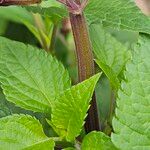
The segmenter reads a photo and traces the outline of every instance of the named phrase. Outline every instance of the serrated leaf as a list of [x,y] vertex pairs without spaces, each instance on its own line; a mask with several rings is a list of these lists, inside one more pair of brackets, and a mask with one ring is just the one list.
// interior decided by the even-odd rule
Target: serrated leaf
[[138,43],[135,48],[134,53],[133,60],[127,65],[125,75],[125,80],[126,81],[122,82],[122,87],[118,93],[116,116],[113,120],[114,135],[113,133],[112,136],[112,140],[115,145],[119,148],[121,149],[122,148],[127,150],[131,150],[135,149],[138,150],[142,150],[140,149],[146,150],[150,149],[150,45],[150,40],[149,36],[141,35]]
[[95,86],[100,76],[100,74],[97,74],[89,79],[72,87],[73,88],[69,89],[62,94],[57,100],[52,109],[52,124],[57,128],[60,130],[64,131],[65,135],[61,135],[59,136],[64,136],[69,141],[73,141],[79,134],[84,123],[84,120],[89,107],[90,102]]
[[43,51],[29,45],[26,45],[19,42],[11,41],[5,38],[0,37],[0,81],[2,84],[3,89],[7,99],[11,102],[15,103],[16,105],[28,110],[31,110],[37,112],[50,113],[50,109],[55,99],[60,93],[69,88],[71,85],[68,73],[63,66],[63,65],[50,55]]
[[11,149],[18,150],[39,150],[42,146],[42,150],[53,150],[54,146],[54,141],[46,136],[43,131],[42,126],[39,122],[39,121],[32,117],[28,115],[13,115],[11,116],[5,117],[0,119],[0,149],[3,150],[13,150]]
[[85,14],[89,24],[94,24],[101,23],[105,26],[110,27],[112,27],[116,29],[123,29],[133,31],[148,33],[150,33],[150,18],[144,15],[137,6],[136,6],[134,1],[128,0],[90,0],[88,6],[86,7]]
[[94,131],[90,133],[85,137],[81,146],[81,150],[93,150],[91,149],[96,150],[117,150],[117,148],[115,148],[115,147],[108,136],[101,132],[98,132]]
[[93,48],[97,60],[96,61],[100,67],[106,75],[112,84],[112,86],[116,89],[118,89],[120,85],[119,79],[119,75],[121,74],[125,67],[125,65],[130,58],[131,57],[130,52],[130,51],[114,38],[111,35],[104,31],[104,29],[99,25],[91,25],[90,28],[90,35]]

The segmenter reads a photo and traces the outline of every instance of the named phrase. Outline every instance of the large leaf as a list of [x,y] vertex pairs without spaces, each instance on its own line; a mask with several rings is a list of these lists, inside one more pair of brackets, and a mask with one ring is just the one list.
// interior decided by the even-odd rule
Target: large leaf
[[120,83],[119,82],[119,75],[121,74],[125,67],[126,62],[130,59],[130,51],[114,38],[111,35],[104,31],[104,29],[99,25],[91,25],[90,28],[90,35],[94,52],[96,56],[97,61],[96,61],[100,67],[104,72],[112,84],[115,88],[118,88]]
[[132,1],[130,0],[90,0],[88,5],[85,11],[85,14],[89,24],[97,23],[101,23],[105,26],[112,27],[118,29],[123,29],[140,32],[149,33],[150,33],[150,18],[145,16],[135,4],[133,0]]
[[71,86],[69,77],[68,72],[64,69],[63,65],[50,55],[43,51],[29,45],[25,45],[21,43],[13,41],[0,37],[0,81],[4,90],[5,95],[8,100],[25,109],[31,110],[37,112],[45,112],[50,113],[50,108],[56,97],[62,92]]
[[93,150],[91,149],[96,150],[116,150],[115,146],[113,144],[110,139],[111,138],[105,135],[105,134],[101,132],[97,132],[93,131],[94,132],[89,133],[84,139],[82,144],[81,147],[82,150]]
[[13,150],[11,149],[18,150],[40,150],[38,149],[47,150],[53,150],[54,146],[54,143],[52,139],[47,138],[43,131],[42,126],[39,122],[39,121],[32,117],[27,115],[13,115],[11,116],[5,117],[0,119],[0,149],[3,150]]
[[73,141],[79,134],[81,130],[84,123],[84,120],[86,116],[86,114],[88,110],[90,101],[96,84],[100,76],[100,74],[97,74],[89,79],[72,87],[73,88],[69,89],[58,98],[53,108],[52,109],[52,123],[57,129],[62,130],[64,135],[59,135],[61,136],[65,136],[68,141]]
[[115,132],[112,136],[112,140],[115,145],[119,148],[121,149],[122,148],[128,150],[136,149],[137,150],[142,150],[140,149],[146,150],[150,149],[150,45],[150,38],[146,36],[142,35],[139,40],[138,44],[135,48],[134,56],[132,62],[127,65],[125,75],[125,80],[126,81],[122,82],[122,87],[119,92],[118,95],[117,103],[116,116],[113,121],[114,132]]

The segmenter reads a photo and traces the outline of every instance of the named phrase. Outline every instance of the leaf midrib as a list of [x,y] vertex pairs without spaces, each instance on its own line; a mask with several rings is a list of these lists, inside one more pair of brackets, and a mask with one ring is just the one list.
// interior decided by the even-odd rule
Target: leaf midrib
[[10,51],[11,52],[16,60],[25,71],[33,81],[40,91],[44,97],[45,97],[47,101],[50,105],[51,107],[52,105],[47,97],[43,91],[43,90],[40,89],[39,87],[40,87],[36,81],[35,81],[33,77],[32,79],[32,77],[28,71],[20,62],[14,53],[8,45],[9,52]]

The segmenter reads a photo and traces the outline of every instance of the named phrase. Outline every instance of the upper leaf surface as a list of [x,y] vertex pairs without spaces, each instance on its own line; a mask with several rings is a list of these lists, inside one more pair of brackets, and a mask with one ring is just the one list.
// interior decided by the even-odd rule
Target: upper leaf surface
[[125,75],[125,80],[126,81],[122,82],[122,87],[119,92],[118,95],[117,103],[116,116],[113,120],[114,135],[113,133],[112,135],[112,140],[115,145],[119,148],[121,149],[122,148],[128,150],[134,149],[139,150],[143,149],[147,150],[150,149],[150,45],[150,38],[144,35],[142,35],[139,40],[138,44],[135,48],[133,60],[127,65]]
[[62,92],[67,89],[71,86],[69,77],[68,72],[64,69],[63,65],[50,55],[47,54],[44,50],[40,50],[36,48],[29,45],[25,45],[21,43],[13,41],[0,37],[0,81],[4,90],[5,95],[8,100],[23,108],[34,111],[39,112],[50,112],[50,108],[53,102],[58,95]]
[[53,150],[54,146],[54,143],[52,139],[47,138],[43,131],[42,126],[36,119],[30,116],[26,115],[13,115],[11,116],[5,117],[1,119],[0,120],[0,149],[3,150],[13,150],[11,149],[18,150],[38,150],[42,147],[43,150]]
[[94,131],[90,133],[85,137],[81,146],[81,150],[93,150],[91,149],[96,150],[117,150],[113,144],[110,139],[111,138],[105,135],[105,134],[101,132],[96,132]]
[[[98,74],[94,76],[85,81],[74,86],[70,89],[66,90],[65,93],[60,96],[57,100],[53,108],[52,109],[52,124],[58,129],[64,131],[63,134],[66,134],[64,135],[59,135],[61,136],[65,136],[68,141],[73,141],[79,134],[83,125],[84,125],[84,120],[89,107],[90,102],[95,86],[100,76],[100,74]],[[63,132],[59,133],[61,134]]]
[[112,27],[118,29],[123,29],[140,32],[149,33],[150,33],[150,18],[145,16],[135,4],[134,1],[128,0],[90,0],[88,6],[86,7],[85,14],[89,23],[89,24],[96,23],[101,23],[105,26]]

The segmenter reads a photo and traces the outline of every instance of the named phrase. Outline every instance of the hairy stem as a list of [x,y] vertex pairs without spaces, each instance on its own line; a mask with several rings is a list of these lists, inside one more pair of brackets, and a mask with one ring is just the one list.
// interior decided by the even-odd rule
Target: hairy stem
[[[94,74],[94,64],[92,50],[87,27],[85,19],[84,14],[75,15],[71,13],[70,14],[70,20],[74,37],[75,44],[76,48],[77,59],[78,65],[78,70],[79,82],[80,82],[90,77]],[[94,94],[92,100],[90,109],[88,113],[88,116],[86,120],[85,129],[87,133],[94,130],[100,130],[99,120],[98,115],[97,106],[95,96]],[[80,4],[80,2],[81,1],[77,0],[78,4]]]

